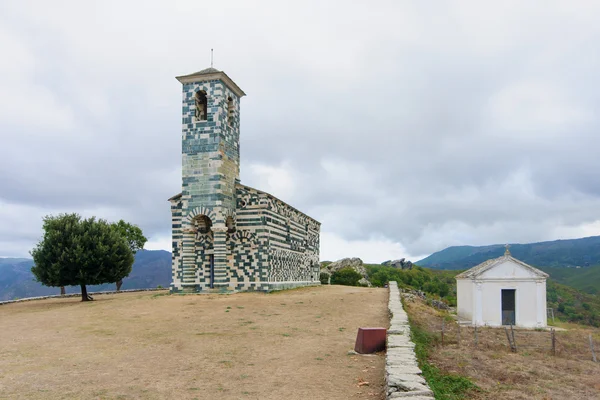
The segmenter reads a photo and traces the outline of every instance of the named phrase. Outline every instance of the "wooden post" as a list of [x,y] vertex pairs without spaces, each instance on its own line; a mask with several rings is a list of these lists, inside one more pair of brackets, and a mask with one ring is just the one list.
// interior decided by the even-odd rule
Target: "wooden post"
[[551,330],[552,354],[552,356],[555,356],[556,354],[556,342],[555,331],[553,327]]
[[508,343],[511,350],[512,352],[512,344],[509,333],[508,334],[508,330],[505,326],[505,331]]
[[510,325],[511,329],[512,340],[514,352],[517,352],[517,347],[514,332],[513,327],[514,326]]
[[516,352],[516,346],[512,340],[511,342],[511,336],[508,331],[508,328],[505,327],[505,331],[506,335],[511,351],[512,352]]
[[596,354],[595,353],[593,341],[592,336],[593,335],[589,334],[589,342],[592,355],[592,360],[595,362],[597,362]]
[[461,336],[461,332],[460,323],[459,324],[457,320],[457,325],[458,329],[457,334],[457,346],[460,347]]
[[475,325],[474,330],[474,337],[475,347],[479,346],[478,345],[478,336],[477,325]]
[[445,319],[442,320],[441,338],[441,343],[443,347],[444,345],[444,333],[445,323]]

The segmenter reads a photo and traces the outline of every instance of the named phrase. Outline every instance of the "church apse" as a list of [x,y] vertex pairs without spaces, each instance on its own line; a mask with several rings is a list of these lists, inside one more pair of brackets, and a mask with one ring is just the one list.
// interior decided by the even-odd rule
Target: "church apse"
[[320,223],[271,195],[241,184],[239,178],[240,161],[239,155],[240,99],[246,94],[223,72],[210,68],[196,73],[176,78],[183,84],[182,125],[182,192],[170,199],[172,218],[172,292],[240,291],[251,290],[267,291],[302,286],[319,284],[319,245]]

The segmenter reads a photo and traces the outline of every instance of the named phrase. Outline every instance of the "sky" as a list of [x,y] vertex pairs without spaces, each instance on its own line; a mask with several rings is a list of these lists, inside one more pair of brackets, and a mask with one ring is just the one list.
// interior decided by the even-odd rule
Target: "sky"
[[170,249],[170,209],[167,199],[181,190],[181,85],[174,77],[210,67],[210,48],[214,48],[214,67],[224,71],[248,94],[241,101],[241,183],[269,192],[322,222],[321,260],[358,257],[369,263],[404,257],[414,261],[448,246],[519,243],[600,235],[600,145],[598,109],[600,104],[599,2],[593,1],[355,1],[130,1],[2,0],[0,8],[0,256],[24,257],[41,237],[42,216],[67,212],[138,224],[149,239],[147,249]]

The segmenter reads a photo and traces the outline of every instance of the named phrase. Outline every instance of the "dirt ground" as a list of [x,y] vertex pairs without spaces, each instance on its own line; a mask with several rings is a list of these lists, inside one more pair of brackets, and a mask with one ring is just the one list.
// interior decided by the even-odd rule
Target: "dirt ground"
[[383,399],[385,358],[383,354],[368,356],[347,355],[354,345],[358,326],[388,326],[387,289],[323,286],[272,293],[241,293],[230,295],[168,295],[164,292],[143,292],[96,296],[95,302],[82,303],[76,298],[42,300],[0,306],[0,399],[287,399]]
[[405,301],[405,306],[412,320],[438,337],[438,343],[430,353],[430,362],[445,372],[467,376],[483,390],[469,394],[471,399],[564,399],[585,400],[600,399],[600,363],[593,363],[589,345],[588,336],[592,332],[596,345],[600,344],[600,330],[594,328],[571,325],[568,330],[556,332],[556,356],[552,356],[551,351],[552,346],[551,333],[547,331],[515,330],[516,353],[511,353],[504,329],[490,328],[478,328],[476,346],[474,329],[470,327],[460,327],[460,347],[458,343],[458,325],[451,320],[445,322],[444,346],[441,345],[441,333],[442,319],[444,314],[426,305],[421,300]]

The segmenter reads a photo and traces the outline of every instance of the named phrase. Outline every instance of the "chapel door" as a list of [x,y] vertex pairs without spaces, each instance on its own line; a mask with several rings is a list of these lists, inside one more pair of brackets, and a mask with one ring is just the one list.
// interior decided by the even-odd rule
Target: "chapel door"
[[209,256],[209,262],[210,280],[210,287],[211,289],[214,288],[214,256],[215,255],[211,254]]
[[515,297],[516,289],[502,289],[501,292],[502,314],[502,325],[515,325],[516,320],[515,311]]

